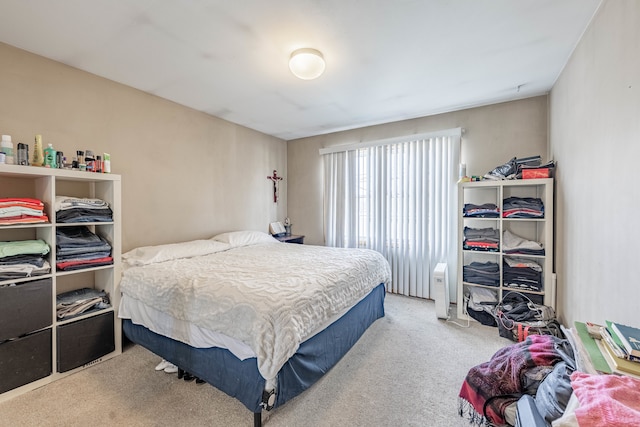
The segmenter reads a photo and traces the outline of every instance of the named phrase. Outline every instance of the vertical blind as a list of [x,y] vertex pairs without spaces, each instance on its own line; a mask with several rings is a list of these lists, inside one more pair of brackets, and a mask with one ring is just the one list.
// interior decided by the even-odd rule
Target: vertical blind
[[[322,150],[324,165],[324,214],[325,238],[327,246],[368,248],[381,252],[389,262],[392,270],[392,282],[386,287],[389,292],[429,299],[431,294],[430,281],[433,269],[438,262],[446,262],[451,266],[455,265],[456,220],[455,211],[457,200],[456,172],[459,161],[461,128],[431,134],[417,135],[405,138]],[[455,268],[449,268],[450,289],[454,289]]]

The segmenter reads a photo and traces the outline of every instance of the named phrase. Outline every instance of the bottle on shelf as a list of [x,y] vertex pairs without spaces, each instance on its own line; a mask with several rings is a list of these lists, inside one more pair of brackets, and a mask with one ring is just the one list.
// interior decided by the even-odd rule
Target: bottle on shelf
[[56,151],[53,147],[52,144],[48,144],[47,148],[44,149],[44,167],[51,168],[57,168],[57,160]]
[[42,136],[39,134],[35,136],[34,151],[32,162],[32,166],[43,166],[44,160],[44,154],[42,144]]
[[28,150],[29,149],[28,144],[18,143],[17,146],[17,153],[16,157],[18,165],[27,166],[29,165],[29,161]]

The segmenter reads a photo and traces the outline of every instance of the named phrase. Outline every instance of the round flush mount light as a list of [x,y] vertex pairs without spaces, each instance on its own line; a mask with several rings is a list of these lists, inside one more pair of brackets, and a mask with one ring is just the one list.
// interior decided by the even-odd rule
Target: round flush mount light
[[325,71],[325,62],[322,53],[316,49],[308,48],[303,48],[294,51],[291,55],[289,62],[289,67],[292,73],[297,77],[304,80],[311,80],[319,77]]

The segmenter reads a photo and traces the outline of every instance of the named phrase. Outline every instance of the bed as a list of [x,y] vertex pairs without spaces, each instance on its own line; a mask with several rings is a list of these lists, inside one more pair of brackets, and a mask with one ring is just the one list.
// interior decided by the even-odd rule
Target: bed
[[390,266],[381,254],[371,250],[334,248],[283,243],[264,233],[253,231],[237,231],[217,235],[213,239],[138,248],[123,254],[124,269],[120,287],[122,294],[119,311],[125,335],[131,340],[240,401],[254,414],[254,426],[262,425],[262,411],[278,407],[307,389],[339,361],[373,322],[384,315],[385,286],[390,280]]

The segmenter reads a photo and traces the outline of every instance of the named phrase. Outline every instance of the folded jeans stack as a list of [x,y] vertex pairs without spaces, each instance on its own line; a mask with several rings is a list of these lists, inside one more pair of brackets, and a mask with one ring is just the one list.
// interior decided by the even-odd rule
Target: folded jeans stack
[[73,226],[69,227],[58,227],[56,231],[56,270],[67,271],[113,264],[113,259],[111,256],[111,245],[103,238],[93,233],[85,226]]
[[105,309],[110,307],[110,303],[109,298],[105,291],[88,288],[84,288],[60,294],[56,298],[57,319],[67,319],[75,317],[93,310]]
[[113,221],[112,215],[112,211],[108,203],[100,199],[88,198],[78,198],[66,196],[57,196],[55,201],[56,221],[60,223],[76,223],[99,222],[109,222]]

